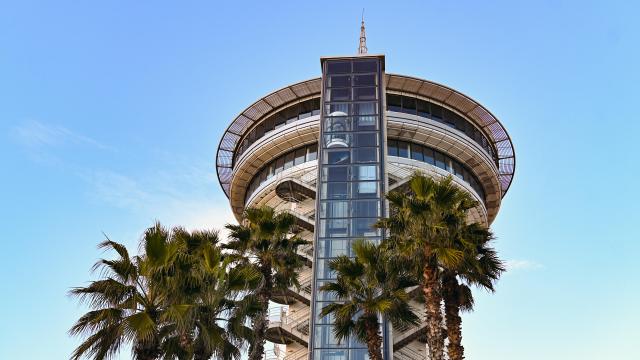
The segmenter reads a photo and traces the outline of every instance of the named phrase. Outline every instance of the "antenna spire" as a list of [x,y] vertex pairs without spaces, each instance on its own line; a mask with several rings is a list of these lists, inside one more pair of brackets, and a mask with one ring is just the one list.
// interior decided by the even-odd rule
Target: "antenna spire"
[[360,36],[359,43],[358,54],[366,54],[367,52],[366,39],[365,25],[364,18],[364,9],[363,7],[362,14]]

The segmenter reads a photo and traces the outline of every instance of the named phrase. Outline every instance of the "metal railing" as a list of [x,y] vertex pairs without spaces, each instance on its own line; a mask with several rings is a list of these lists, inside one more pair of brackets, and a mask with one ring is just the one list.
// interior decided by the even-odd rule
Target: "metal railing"
[[278,326],[293,335],[303,340],[307,340],[309,333],[309,321],[310,311],[301,311],[295,314],[289,314],[286,306],[279,306],[269,309],[268,315],[269,326]]

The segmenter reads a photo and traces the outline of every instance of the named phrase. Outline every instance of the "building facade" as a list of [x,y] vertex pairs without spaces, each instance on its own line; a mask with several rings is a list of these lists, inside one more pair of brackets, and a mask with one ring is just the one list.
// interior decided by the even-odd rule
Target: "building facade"
[[[359,360],[367,358],[366,346],[354,340],[337,342],[331,333],[331,319],[317,316],[323,305],[334,300],[316,289],[334,277],[327,265],[329,260],[343,254],[349,255],[351,240],[361,238],[380,241],[382,234],[370,225],[387,212],[384,194],[403,185],[416,170],[433,177],[453,176],[454,182],[478,200],[478,205],[469,215],[471,220],[490,225],[497,215],[501,202],[513,179],[515,156],[512,143],[505,129],[493,114],[474,100],[455,90],[433,82],[403,75],[386,74],[384,55],[370,55],[362,52],[354,56],[321,58],[322,77],[290,85],[261,98],[237,116],[223,135],[217,154],[218,177],[238,221],[246,207],[268,206],[293,214],[298,221],[301,236],[313,244],[301,249],[300,254],[307,262],[300,274],[301,287],[278,295],[276,301],[281,305],[271,308],[268,340],[277,344],[275,358],[291,360]],[[424,324],[398,333],[385,324],[383,328],[384,355],[389,359],[412,359],[425,358]]]

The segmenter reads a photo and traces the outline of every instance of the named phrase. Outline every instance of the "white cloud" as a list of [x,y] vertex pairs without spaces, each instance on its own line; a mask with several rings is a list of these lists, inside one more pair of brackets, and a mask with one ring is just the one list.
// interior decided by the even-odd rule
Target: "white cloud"
[[89,137],[72,131],[62,126],[45,124],[38,121],[27,121],[11,129],[11,134],[20,144],[33,149],[40,149],[46,147],[58,146],[66,144],[86,145],[101,149],[107,149],[107,147],[94,139]]
[[213,178],[196,166],[185,166],[181,168],[175,168],[173,172],[156,172],[133,177],[110,171],[95,171],[83,176],[91,186],[91,196],[97,200],[112,206],[127,210],[150,219],[157,219],[167,226],[179,225],[191,230],[195,229],[210,228],[222,230],[225,224],[235,221],[228,202],[224,199],[214,196],[215,187]]
[[505,262],[507,271],[522,270],[535,270],[544,268],[544,266],[537,262],[530,260],[516,259],[508,260]]

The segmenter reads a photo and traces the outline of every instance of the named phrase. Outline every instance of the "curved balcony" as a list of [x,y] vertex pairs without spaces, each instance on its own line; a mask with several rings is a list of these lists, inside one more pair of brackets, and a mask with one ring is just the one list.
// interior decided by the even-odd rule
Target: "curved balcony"
[[287,308],[283,306],[270,309],[268,314],[269,322],[266,333],[266,339],[271,342],[278,344],[289,344],[293,342],[296,342],[304,346],[308,346],[309,328],[309,317],[310,315],[308,310],[297,314],[289,314]]
[[312,284],[312,271],[309,267],[307,270],[301,272],[298,279],[300,286],[299,288],[293,286],[284,291],[274,293],[272,301],[284,305],[291,305],[298,301],[299,301],[307,305],[310,305]]

